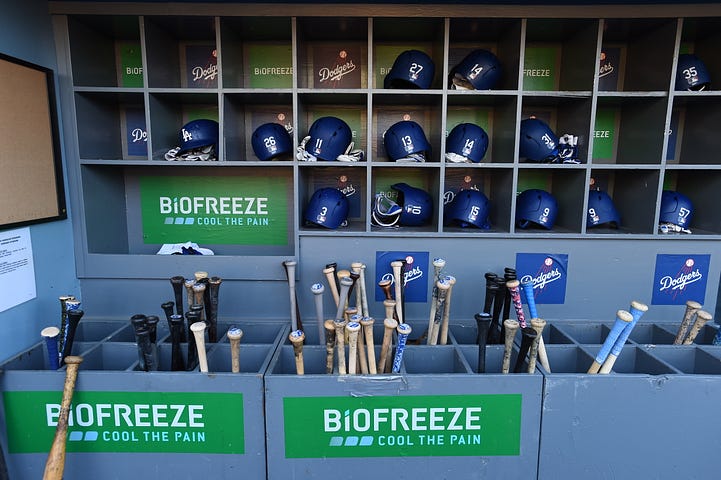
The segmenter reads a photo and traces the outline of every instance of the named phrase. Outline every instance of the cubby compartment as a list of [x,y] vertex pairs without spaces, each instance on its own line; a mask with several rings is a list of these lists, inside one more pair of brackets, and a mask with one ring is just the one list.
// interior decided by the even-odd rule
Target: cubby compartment
[[372,47],[373,75],[372,84],[374,89],[385,89],[384,82],[386,76],[391,70],[396,59],[402,52],[410,50],[417,50],[426,54],[431,60],[431,65],[418,64],[414,66],[414,73],[421,75],[423,69],[433,68],[434,72],[433,79],[430,83],[430,89],[441,89],[444,84],[443,74],[445,22],[443,18],[406,16],[408,17],[377,17],[372,19]]
[[592,322],[577,323],[573,322],[558,322],[553,325],[553,328],[557,329],[561,334],[569,338],[574,342],[580,344],[602,344],[608,335],[610,328],[607,324]]
[[50,365],[48,359],[48,353],[45,341],[35,344],[30,348],[20,353],[9,359],[0,366],[3,372],[14,370],[50,370]]
[[123,330],[130,327],[116,321],[100,321],[92,320],[88,321],[83,319],[77,325],[74,338],[75,342],[97,342],[114,339],[121,335]]
[[305,17],[296,19],[296,26],[298,42],[298,88],[327,89],[355,89],[368,88],[368,20],[363,17],[332,17]]
[[240,343],[241,347],[246,344],[275,344],[284,330],[284,325],[276,323],[266,323],[238,322],[234,323],[222,322],[217,322],[218,339],[218,343],[228,343],[227,332],[232,327],[236,327],[241,329],[243,333]]
[[[398,224],[389,227],[372,225],[372,231],[380,231],[390,234],[394,232],[436,232],[438,228],[438,216],[440,188],[439,181],[440,174],[437,167],[430,165],[410,167],[393,164],[388,166],[373,166],[371,176],[371,194],[373,198],[368,202],[371,210],[377,196],[384,196],[399,204],[401,208],[409,208],[411,212],[408,216],[414,224],[425,218],[425,223],[421,225],[404,225],[405,220],[399,220]],[[401,190],[408,190],[401,183],[426,193],[430,198],[415,190],[408,200],[404,193],[402,202],[399,196]],[[429,201],[432,211],[428,212]]]
[[405,373],[410,374],[438,374],[443,373],[450,374],[459,373],[463,374],[471,373],[468,365],[462,355],[451,345],[410,345],[404,349],[402,362]]
[[80,87],[103,87],[140,88],[144,86],[142,56],[140,36],[140,22],[138,16],[126,15],[111,16],[97,15],[68,17],[68,28],[73,80],[74,85]]
[[[372,97],[372,120],[369,157],[372,162],[391,162],[398,163],[399,159],[392,159],[388,152],[388,148],[395,152],[407,152],[416,153],[425,151],[425,163],[439,163],[444,154],[441,150],[442,131],[442,96],[422,90],[391,94],[385,92],[375,93]],[[412,165],[417,165],[422,162],[400,160],[400,162]],[[388,136],[388,145],[385,141],[386,133],[391,127],[395,127]],[[431,148],[427,150],[421,149],[427,141]],[[417,125],[406,123],[396,124],[410,121]]]
[[599,93],[594,127],[594,142],[592,163],[597,164],[613,164],[617,165],[634,164],[660,165],[663,157],[662,153],[666,129],[665,123],[668,98],[665,92],[651,92],[640,94],[628,94],[623,96]]
[[721,149],[721,139],[713,131],[713,126],[721,122],[721,96],[717,96],[717,92],[692,92],[674,92],[671,122],[669,129],[667,152],[666,158],[667,164],[698,165],[702,168],[717,167],[721,164],[716,153]]
[[721,357],[716,353],[695,347],[686,347],[682,348],[670,346],[660,346],[658,345],[648,350],[652,355],[666,362],[684,374],[695,375],[721,375]]
[[[271,355],[274,350],[271,345],[241,345],[239,351],[239,367],[240,371],[235,373],[257,373],[266,371]],[[230,346],[226,344],[217,344],[208,354],[208,371],[216,373],[228,373],[232,372],[232,359]]]
[[131,371],[136,368],[139,362],[139,353],[137,344],[133,343],[117,343],[100,343],[95,347],[83,353],[83,361],[80,368],[84,370],[117,371]]
[[[152,160],[166,160],[165,155],[169,150],[180,146],[182,129],[189,121],[200,119],[205,119],[218,121],[219,110],[217,93],[183,92],[185,93],[155,93],[151,95],[149,100],[150,124],[150,143],[152,147]],[[223,159],[221,150],[216,148],[216,160]],[[222,127],[219,135],[223,135]],[[182,158],[176,161],[182,162]]]
[[[312,154],[316,151],[321,152],[314,161],[335,161],[339,155],[349,154],[351,150],[361,150],[363,154],[353,158],[352,162],[365,161],[368,157],[367,145],[368,141],[367,124],[367,95],[355,92],[333,91],[322,93],[316,91],[299,94],[297,136],[300,147],[304,147],[306,152]],[[305,138],[310,136],[311,129],[316,121],[328,117],[334,117],[343,121],[349,128],[351,133],[350,142],[346,145],[345,128],[339,127],[335,120],[323,120],[321,124],[316,124],[313,141],[318,145],[306,145]],[[301,163],[307,159],[299,159]],[[344,162],[351,162],[350,158]]]
[[534,18],[526,20],[523,65],[523,82],[522,87],[524,91],[562,91],[587,92],[589,96],[593,88],[595,56],[599,26],[598,20],[588,19],[571,19]]
[[[513,164],[515,156],[515,143],[516,113],[518,102],[518,96],[500,93],[486,94],[477,94],[466,91],[450,91],[447,98],[445,132],[444,143],[445,147],[443,154],[447,153],[449,149],[447,138],[452,129],[461,123],[470,123],[482,128],[488,136],[488,147],[480,163],[490,163]],[[452,162],[445,160],[446,166],[454,166]],[[458,150],[464,147],[456,145],[451,147]]]
[[147,132],[143,93],[76,91],[75,96],[75,105],[77,120],[77,131],[79,142],[79,153],[81,160],[147,160]]
[[216,18],[209,16],[145,16],[144,20],[148,83],[149,88],[179,88],[214,89],[218,87],[218,61],[216,38]]
[[[523,95],[521,121],[534,117],[546,123],[559,140],[565,135],[571,135],[577,137],[577,151],[575,160],[579,163],[587,163],[588,158],[590,123],[592,115],[592,105],[590,93],[576,93],[569,95],[561,95],[553,94],[543,95],[539,93]],[[521,156],[518,161],[528,163],[533,163],[533,161]],[[532,141],[541,142],[541,138],[535,137]]]
[[[518,90],[518,85],[521,43],[520,45],[522,23],[521,19],[477,18],[451,18],[449,22],[449,35],[448,68],[449,73],[471,52],[478,49],[488,50],[495,55],[501,68],[501,74],[499,80],[492,90]],[[451,88],[450,78],[445,80],[447,87]],[[489,92],[479,91],[474,93],[484,94]]]
[[719,90],[721,86],[718,79],[721,79],[721,61],[718,57],[717,53],[721,45],[721,19],[712,17],[689,17],[682,20],[680,51],[681,54],[686,53],[694,54],[702,61],[710,77],[711,81],[710,90]]
[[[485,351],[485,371],[481,374],[502,374],[505,345],[497,345],[487,344]],[[467,363],[471,373],[478,373],[479,357],[480,352],[478,345],[461,345],[456,347],[460,354]],[[515,365],[515,361],[517,353],[515,347],[512,353],[511,372]]]
[[[625,344],[622,348],[617,357],[610,373],[613,374],[631,374],[664,375],[680,373],[679,371],[667,363],[655,357],[644,348],[639,346]],[[600,347],[587,345],[583,347],[595,358]]]
[[577,345],[570,345],[550,344],[546,343],[546,354],[548,358],[548,364],[552,371],[548,373],[538,361],[538,367],[545,375],[554,374],[585,374],[594,361],[596,359],[588,353],[585,349]]
[[[556,218],[550,230],[534,223],[525,228],[521,228],[514,220],[516,234],[552,234],[579,233],[581,229],[586,173],[583,169],[569,165],[547,165],[542,167],[532,164],[523,164],[519,166],[517,184],[517,190],[519,194],[527,190],[533,189],[542,190],[548,193],[556,200],[557,208]],[[518,196],[516,200],[514,217],[520,216],[527,221],[529,217],[538,218],[535,213],[542,214],[537,210],[543,206],[544,210],[549,203],[545,201],[535,202],[519,205]]]
[[[309,345],[305,345],[302,350],[304,375],[326,375],[326,350],[324,346]],[[293,346],[287,345],[282,345],[277,348],[275,353],[268,373],[274,375],[297,375],[296,360]]]
[[[702,169],[682,169],[670,168],[665,171],[663,182],[663,189],[678,192],[689,199],[693,208],[691,219],[687,227],[693,235],[721,235],[721,213],[717,207],[716,199],[718,190],[721,186],[721,169],[710,168],[706,167]],[[687,234],[666,234],[674,236]]]
[[220,18],[221,51],[220,68],[223,88],[226,92],[230,89],[282,89],[290,90],[293,85],[292,19],[288,17],[229,16]]
[[[590,235],[606,235],[651,234],[656,231],[657,223],[655,216],[656,203],[661,172],[657,169],[623,169],[593,168],[589,182],[590,190],[586,213],[586,233]],[[598,195],[598,191],[603,192],[609,196]],[[594,208],[594,213],[590,212],[590,208]],[[609,197],[611,206],[608,201]]]
[[[298,213],[302,230],[315,232],[329,230],[319,225],[333,225],[342,219],[338,216],[342,213],[331,207],[335,204],[332,198],[324,196],[317,201],[313,201],[315,193],[325,188],[336,188],[346,197],[348,205],[347,225],[341,224],[336,230],[341,231],[365,231],[368,201],[366,197],[367,175],[365,165],[360,165],[342,162],[335,163],[339,166],[327,166],[327,162],[320,167],[314,162],[300,164],[300,175]],[[325,215],[326,220],[321,221],[316,219],[316,215]]]
[[[464,163],[456,165],[446,165],[444,180],[443,200],[444,204],[443,231],[447,232],[477,234],[487,232],[509,232],[511,227],[510,221],[512,200],[515,194],[513,186],[513,172],[511,168],[475,168]],[[484,203],[483,198],[475,194],[464,194],[463,190],[478,190],[487,198],[488,204]],[[489,229],[478,227],[484,225],[484,219],[487,215]],[[459,196],[458,200],[454,201]]]
[[661,18],[612,18],[603,20],[601,54],[599,68],[598,91],[639,92],[663,92],[668,90],[671,81],[677,25],[677,19]]
[[673,344],[676,332],[672,331],[670,326],[666,326],[652,323],[637,323],[631,331],[628,337],[629,343],[644,344],[654,344],[668,345]]
[[[274,139],[276,146],[291,146],[272,158],[273,161],[293,161],[295,154],[295,145],[293,141],[293,134],[294,128],[293,119],[292,98],[289,93],[228,93],[223,96],[223,123],[224,161],[258,161],[265,160],[258,157],[253,148],[252,138],[258,128],[268,123],[275,123],[281,125],[288,133],[288,139]],[[260,150],[267,156],[269,151]]]

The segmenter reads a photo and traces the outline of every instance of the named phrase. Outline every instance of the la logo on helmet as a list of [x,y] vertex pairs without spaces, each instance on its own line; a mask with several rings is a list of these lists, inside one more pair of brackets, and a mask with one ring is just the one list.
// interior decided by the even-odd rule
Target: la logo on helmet
[[182,137],[184,142],[186,142],[190,140],[192,140],[193,137],[191,132],[190,132],[184,128],[182,130]]

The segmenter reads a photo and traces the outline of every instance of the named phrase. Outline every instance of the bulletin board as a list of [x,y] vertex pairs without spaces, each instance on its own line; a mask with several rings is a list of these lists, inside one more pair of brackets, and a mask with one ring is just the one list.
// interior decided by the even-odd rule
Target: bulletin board
[[15,58],[0,53],[0,130],[1,134],[0,151],[0,228],[7,228],[62,219],[67,217],[63,180],[53,70]]

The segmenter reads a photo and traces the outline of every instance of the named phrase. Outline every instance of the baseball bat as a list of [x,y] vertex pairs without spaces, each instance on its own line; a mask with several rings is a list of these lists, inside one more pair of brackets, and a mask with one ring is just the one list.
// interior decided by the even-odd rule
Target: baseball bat
[[360,280],[361,296],[362,304],[363,316],[366,317],[370,315],[367,296],[367,291],[365,275],[366,265],[361,263],[360,274]]
[[488,332],[492,318],[491,314],[487,312],[484,312],[473,315],[476,321],[477,327],[478,362],[477,373],[485,373],[486,357],[486,351]]
[[295,279],[295,272],[297,261],[287,260],[282,262],[283,264],[289,286],[290,312],[291,326],[292,332],[298,331],[297,301]]
[[712,320],[712,317],[710,313],[704,310],[698,310],[696,315],[696,319],[689,332],[687,337],[684,340],[682,344],[684,345],[688,345],[692,344],[703,326],[708,322]]
[[199,368],[200,372],[207,373],[208,369],[205,341],[205,334],[207,326],[205,322],[201,320],[196,322],[191,325],[191,330],[194,336],[198,359]]
[[168,326],[170,326],[170,316],[176,313],[174,307],[175,305],[173,301],[168,301],[161,304],[161,308],[164,312]]
[[327,265],[322,271],[325,276],[335,303],[337,308],[339,302],[339,292],[336,281],[335,276],[335,264]]
[[436,311],[435,313],[432,331],[429,332],[428,341],[427,340],[428,345],[436,345],[437,343],[439,332],[448,292],[450,288],[450,284],[445,278],[435,282],[438,289],[438,298]]
[[486,278],[485,291],[484,305],[482,311],[486,313],[492,313],[492,307],[495,295],[495,290],[496,280],[498,276],[492,272],[486,272],[484,275],[485,280]]
[[293,346],[296,370],[297,375],[304,375],[303,343],[305,338],[305,333],[301,330],[295,330],[289,334],[289,339]]
[[395,301],[393,300],[388,299],[383,302],[385,313],[385,318],[394,318],[395,320]]
[[212,343],[216,343],[218,339],[217,329],[217,325],[219,302],[219,290],[223,279],[217,276],[213,276],[209,278],[207,287],[208,291],[210,309],[208,321],[208,341]]
[[515,310],[518,322],[521,329],[525,328],[527,324],[520,297],[520,293],[519,288],[520,282],[515,279],[506,282],[506,286],[509,292],[511,297],[511,301]]
[[648,310],[648,306],[638,301],[632,301],[628,312],[627,313],[631,315],[632,319],[624,328],[624,329],[616,340],[609,354],[599,370],[599,374],[607,374],[611,371],[616,360],[627,340],[630,334],[640,318]]
[[[186,293],[186,299],[188,308],[186,309],[189,311],[191,306],[195,303],[193,287],[195,283],[196,283],[194,279],[185,279],[184,284],[183,283]],[[188,326],[188,334],[190,334],[189,324]]]
[[[505,293],[503,309],[502,316],[503,319],[508,318],[510,312],[510,308],[513,301],[512,296],[512,292],[506,290]],[[517,281],[515,270],[508,268],[504,268],[504,276],[503,278],[507,285],[509,281]],[[522,325],[521,328],[525,328]]]
[[407,340],[412,330],[411,326],[406,323],[402,324],[399,324],[396,329],[398,334],[396,350],[395,355],[393,361],[392,369],[392,373],[399,373],[400,371]]
[[491,327],[489,335],[489,343],[496,344],[503,342],[501,335],[503,328],[504,318],[501,318],[505,296],[505,281],[502,279],[496,279],[495,286],[492,290],[494,295]]
[[155,315],[147,315],[146,318],[145,323],[149,331],[150,335],[150,340],[154,345],[157,341],[157,326],[159,322],[159,317]]
[[348,374],[357,374],[358,345],[358,340],[359,332],[361,327],[359,323],[355,321],[350,321],[346,327],[348,334],[349,353],[348,354]]
[[369,374],[368,365],[365,346],[363,328],[361,322],[363,318],[359,313],[357,313],[348,318],[350,322],[354,322],[359,324],[359,331],[357,335],[356,348],[357,364],[361,374]]
[[545,320],[537,318],[531,318],[530,325],[536,332],[536,336],[531,345],[528,356],[528,373],[534,373],[536,369],[536,364],[539,357],[539,353],[543,330],[546,324]]
[[204,282],[196,281],[192,286],[193,291],[194,301],[193,306],[196,305],[202,307],[198,309],[199,313],[199,319],[204,322],[206,321],[205,310],[205,297],[206,286]]
[[340,320],[339,318],[334,321],[337,352],[338,373],[343,375],[347,374],[347,370],[345,352],[345,327],[348,323],[346,319],[341,316]]
[[199,282],[204,279],[207,279],[209,274],[205,271],[197,271],[195,272],[194,273],[194,278],[196,282]]
[[324,285],[321,283],[315,283],[311,285],[311,291],[314,296],[314,299],[316,315],[318,334],[318,340],[320,345],[323,345],[324,341],[324,325],[323,296],[325,289]]
[[336,335],[334,321],[329,319],[324,322],[325,335],[326,349],[326,373],[331,374],[333,373],[334,363],[334,352],[336,340]]
[[438,257],[433,260],[434,275],[431,277],[432,285],[432,290],[431,294],[429,318],[427,333],[429,339],[433,328],[433,324],[435,316],[435,311],[437,307],[438,291],[436,282],[441,278],[440,275],[446,263],[446,261],[442,258]]
[[[198,363],[198,356],[194,333],[193,333],[191,329],[187,337],[187,354],[186,371],[192,371]],[[193,324],[200,321],[199,313],[190,309],[185,315],[188,328]]]
[[79,309],[80,302],[73,300],[69,300],[67,303],[68,307],[67,316],[67,326],[65,339],[61,353],[60,364],[64,362],[64,358],[72,354],[72,349],[77,329],[80,321],[84,314],[84,311]]
[[45,342],[49,363],[49,369],[54,370],[59,369],[59,359],[58,344],[59,328],[54,326],[50,326],[42,329],[40,333]]
[[231,326],[227,332],[227,337],[230,345],[231,355],[231,373],[240,373],[240,344],[243,334],[243,330],[236,326]]
[[[535,301],[535,296],[533,290],[533,281],[520,282],[520,287],[526,297],[526,301],[531,319],[539,318]],[[539,335],[537,358],[538,360],[546,371],[551,374],[551,370],[543,337]]]
[[361,324],[363,328],[363,332],[365,337],[366,350],[367,354],[368,368],[370,374],[378,374],[377,370],[373,332],[374,318],[366,316],[361,319]]
[[58,296],[61,308],[60,332],[58,339],[58,348],[59,362],[62,366],[62,353],[64,350],[64,343],[67,336],[68,321],[67,312],[67,301],[76,299],[71,295],[64,295],[59,297]]
[[152,344],[150,340],[150,330],[146,327],[140,327],[135,331],[139,360],[139,369],[147,372],[157,370],[157,365],[153,356]]
[[396,313],[398,320],[399,324],[404,323],[403,319],[402,302],[402,278],[401,271],[403,266],[403,262],[397,260],[391,262],[391,267],[393,272],[394,298],[396,303],[395,305]]
[[447,340],[450,314],[451,298],[452,291],[454,286],[456,282],[456,278],[452,276],[446,276],[447,280],[449,284],[449,287],[444,304],[444,310],[441,323],[439,336],[438,343],[442,345],[447,345]]
[[358,310],[361,317],[366,314],[363,307],[363,293],[362,291],[363,289],[361,281],[361,268],[363,264],[360,262],[353,262],[351,265],[351,273],[355,276],[354,281],[354,285],[358,286],[354,290],[356,294],[355,305]]
[[701,303],[691,300],[687,300],[684,315],[678,329],[677,334],[673,342],[674,345],[679,345],[683,342],[687,335],[687,329],[691,324],[692,320],[697,313],[702,307]]
[[514,369],[514,373],[521,373],[523,368],[523,364],[529,352],[533,342],[537,339],[537,333],[532,327],[528,326],[520,328],[522,337],[518,357],[517,357]]
[[185,370],[185,363],[183,359],[181,348],[181,344],[183,341],[183,336],[185,332],[185,328],[183,316],[179,314],[172,314],[170,317],[170,324],[169,326],[171,342],[171,371],[181,371]]
[[594,374],[598,373],[602,365],[610,352],[618,337],[623,331],[628,323],[634,320],[630,313],[624,310],[618,310],[616,314],[616,319],[594,360],[587,372],[589,374]]
[[184,316],[183,305],[183,290],[185,282],[185,277],[178,275],[170,277],[170,281],[174,294],[175,301],[174,303],[175,309],[175,313]]
[[712,341],[712,345],[717,345],[715,346],[721,345],[721,328],[718,328],[716,333]]
[[47,459],[43,476],[43,480],[62,480],[65,465],[66,441],[70,408],[75,387],[79,365],[84,360],[79,356],[69,356],[65,358],[66,372],[59,415],[54,436]]
[[210,277],[206,277],[199,279],[197,283],[201,283],[205,287],[203,291],[203,320],[206,324],[206,335],[209,331],[210,326],[212,311],[213,309],[210,300]]
[[390,356],[392,339],[393,333],[399,325],[395,319],[388,317],[384,318],[384,332],[378,365],[379,373],[386,373],[387,360]]
[[517,320],[507,319],[504,322],[505,329],[504,330],[504,354],[502,364],[502,373],[507,374],[510,372],[510,366],[513,346],[515,335],[519,328],[519,324]]

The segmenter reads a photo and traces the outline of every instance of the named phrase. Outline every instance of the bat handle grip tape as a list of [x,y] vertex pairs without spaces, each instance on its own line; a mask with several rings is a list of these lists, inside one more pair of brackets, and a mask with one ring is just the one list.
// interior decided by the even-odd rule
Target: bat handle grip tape
[[521,282],[520,285],[523,290],[526,300],[529,312],[530,318],[538,318],[538,314],[536,306],[534,294],[533,289],[533,284],[530,280],[526,282]]
[[401,368],[404,352],[409,334],[411,333],[412,329],[409,324],[399,324],[397,328],[398,335],[396,351],[392,367],[392,373],[399,373]]

